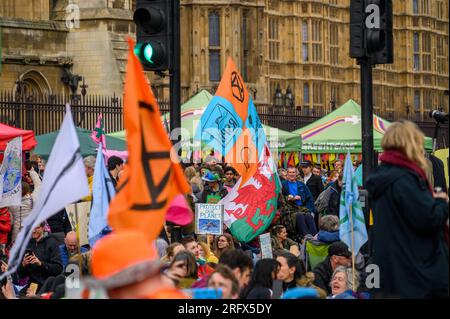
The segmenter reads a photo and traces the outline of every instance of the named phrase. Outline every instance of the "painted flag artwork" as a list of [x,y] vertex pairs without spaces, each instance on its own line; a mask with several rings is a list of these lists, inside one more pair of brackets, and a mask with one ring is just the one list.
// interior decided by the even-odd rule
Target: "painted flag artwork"
[[128,62],[126,71],[124,107],[124,123],[126,131],[128,150],[128,161],[125,166],[125,171],[118,185],[118,192],[110,204],[108,219],[110,227],[117,232],[131,229],[143,232],[150,241],[155,240],[159,235],[165,221],[168,208],[176,196],[180,194],[186,194],[190,191],[190,187],[178,162],[172,161],[172,158],[177,159],[177,153],[172,149],[172,145],[162,124],[159,107],[155,98],[147,83],[142,66],[133,52],[134,42],[129,38]]
[[257,113],[251,97],[248,92],[242,77],[238,71],[233,61],[230,57],[218,88],[214,97],[210,102],[203,113],[195,134],[195,140],[199,141],[214,149],[214,151],[220,154],[219,158],[224,156],[226,162],[231,164],[239,173],[242,177],[243,181],[242,185],[246,183],[257,171],[259,161],[262,156],[263,151],[266,140],[262,125]]
[[242,242],[249,242],[265,231],[272,221],[277,211],[277,200],[281,190],[281,184],[277,173],[276,166],[272,158],[269,147],[266,145],[264,149],[263,158],[258,164],[257,170],[253,176],[246,182],[241,178],[227,196],[222,199],[219,203],[224,205],[224,222],[230,230],[233,236],[238,240]]
[[[340,234],[340,239],[347,244],[350,249],[354,248],[353,254],[356,256],[360,249],[368,239],[366,225],[364,216],[359,199],[359,194],[356,175],[355,176],[350,153],[348,152],[345,160],[342,192],[341,193],[339,214],[340,222],[339,232]],[[352,243],[352,227],[353,229],[353,246]]]
[[102,115],[101,113],[98,117],[97,121],[96,126],[93,131],[91,135],[92,140],[97,144],[102,143],[104,149],[106,149],[106,141],[104,129],[104,124]]
[[0,167],[0,207],[15,206],[21,205],[22,195],[22,137],[18,136],[8,142],[5,151],[3,161]]

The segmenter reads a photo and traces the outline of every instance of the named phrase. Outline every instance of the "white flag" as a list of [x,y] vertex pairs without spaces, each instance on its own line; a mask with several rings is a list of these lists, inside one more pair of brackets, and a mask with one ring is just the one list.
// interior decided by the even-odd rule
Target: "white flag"
[[21,205],[22,193],[22,176],[21,172],[22,166],[22,137],[20,136],[8,142],[4,155],[4,159],[0,168],[0,207],[17,206]]
[[34,228],[38,226],[47,219],[61,210],[67,205],[76,201],[88,195],[89,191],[88,183],[82,158],[80,152],[80,147],[69,105],[66,105],[66,114],[52,150],[47,164],[39,196],[30,214],[24,221],[24,225],[18,235],[10,253],[8,264],[8,272],[0,276],[0,281],[7,275],[15,272],[21,262]]

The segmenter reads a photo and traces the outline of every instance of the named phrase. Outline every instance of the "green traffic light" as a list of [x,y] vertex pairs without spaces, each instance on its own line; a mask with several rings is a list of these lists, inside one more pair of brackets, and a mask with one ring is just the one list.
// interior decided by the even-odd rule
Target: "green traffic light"
[[148,42],[136,43],[134,50],[134,54],[136,55],[143,65],[151,68],[155,68],[160,66],[165,56],[165,52],[164,49],[158,41],[148,40]]
[[144,49],[143,52],[144,58],[149,62],[153,64],[154,63],[152,59],[154,50],[151,44],[146,44]]

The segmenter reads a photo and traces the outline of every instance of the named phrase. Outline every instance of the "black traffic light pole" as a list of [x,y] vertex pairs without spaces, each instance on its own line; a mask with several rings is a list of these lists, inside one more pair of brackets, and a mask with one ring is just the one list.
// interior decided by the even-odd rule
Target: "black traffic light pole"
[[[169,71],[170,77],[170,129],[172,133],[176,128],[181,128],[181,100],[180,95],[181,88],[180,65],[180,0],[172,0],[172,43],[171,57],[172,59],[172,66]],[[170,223],[171,238],[171,242],[180,242],[182,238],[182,234],[180,226]],[[181,141],[181,136],[177,133],[175,138],[170,137],[173,145]],[[178,152],[178,155],[181,156],[181,147]]]
[[373,115],[372,92],[372,65],[393,63],[393,11],[392,0],[350,0],[350,57],[357,59],[360,65],[361,105],[363,169],[363,184],[365,184],[369,175],[375,166],[373,134]]
[[[173,38],[172,47],[172,67],[170,71],[170,126],[171,132],[177,128],[181,128],[181,97],[180,99],[181,91],[180,62],[180,0],[173,0],[172,3],[173,7],[172,12],[172,40]],[[181,140],[181,136],[177,134],[177,138],[172,140],[173,145]],[[179,151],[179,155],[181,155],[181,148]]]
[[369,175],[372,171],[374,167],[374,153],[373,130],[373,119],[372,74],[372,64],[369,58],[359,59],[360,67],[361,107],[362,144],[362,149],[363,157],[362,155],[363,175],[363,185],[364,185]]

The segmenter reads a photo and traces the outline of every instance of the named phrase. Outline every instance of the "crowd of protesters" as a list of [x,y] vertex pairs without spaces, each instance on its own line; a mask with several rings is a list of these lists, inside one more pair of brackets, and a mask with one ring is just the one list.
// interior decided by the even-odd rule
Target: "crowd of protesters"
[[[81,246],[64,210],[34,230],[21,266],[12,278],[1,283],[3,296],[7,298],[61,298],[67,295],[64,283],[73,265],[82,265],[81,274],[102,284],[109,298],[188,298],[187,289],[208,288],[220,289],[220,297],[226,299],[274,299],[295,288],[314,288],[316,298],[343,299],[369,298],[375,296],[365,284],[365,266],[371,262],[371,251],[366,247],[358,255],[353,268],[350,248],[339,237],[339,210],[343,176],[343,162],[337,159],[332,170],[326,171],[310,162],[302,162],[299,167],[289,167],[278,171],[282,186],[276,215],[266,232],[270,232],[274,258],[262,258],[258,238],[246,244],[238,241],[224,225],[224,234],[210,237],[195,234],[193,225],[179,226],[169,223],[163,228],[155,246],[147,245],[136,233],[112,234],[93,248]],[[448,295],[448,244],[443,240],[445,223],[448,223],[448,195],[444,192],[435,192],[425,174],[427,163],[420,150],[424,137],[412,123],[395,124],[387,131],[382,145],[385,151],[378,169],[369,180],[368,187],[374,201],[373,211],[376,233],[374,261],[381,269],[381,297],[440,297]],[[229,165],[219,163],[211,154],[203,163],[185,166],[185,176],[192,188],[187,200],[194,212],[196,203],[217,203],[229,193],[239,178],[237,171]],[[0,208],[0,241],[2,272],[6,270],[8,251],[39,193],[45,163],[39,158],[32,158],[23,185],[23,198],[21,207]],[[109,176],[117,185],[123,168],[123,160],[112,156],[108,161]],[[96,158],[87,156],[84,161],[91,191]],[[130,250],[127,242],[137,243]],[[355,169],[360,163],[354,162]]]

